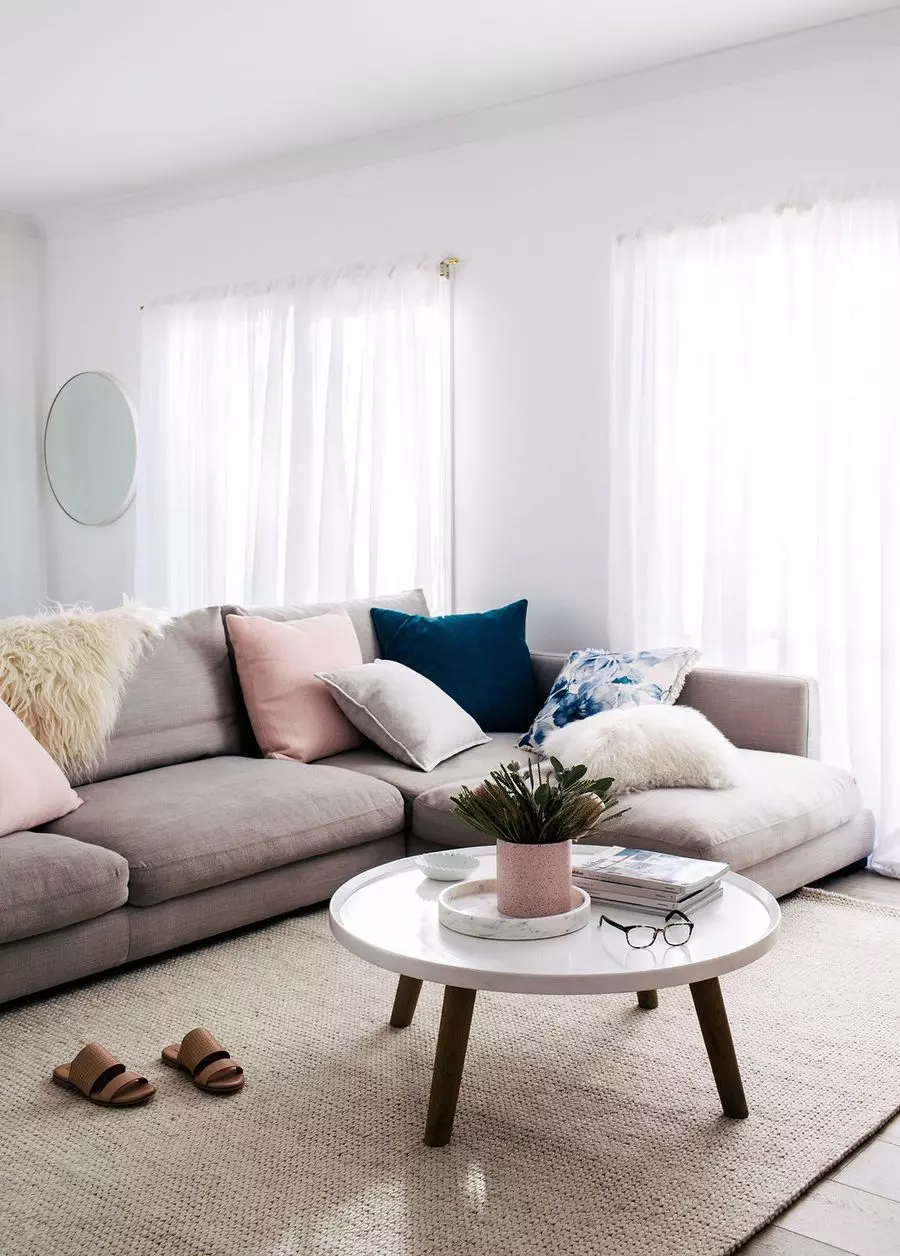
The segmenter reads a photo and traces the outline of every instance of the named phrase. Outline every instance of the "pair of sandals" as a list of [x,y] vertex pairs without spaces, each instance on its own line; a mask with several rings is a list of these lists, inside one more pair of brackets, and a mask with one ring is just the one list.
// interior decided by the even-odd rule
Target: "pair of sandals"
[[[53,1070],[52,1079],[58,1084],[77,1091],[91,1101],[103,1106],[132,1106],[146,1102],[152,1097],[156,1089],[148,1079],[130,1071],[100,1044],[92,1043],[84,1047],[70,1064],[59,1065]],[[187,1072],[199,1088],[213,1094],[229,1094],[240,1090],[244,1084],[243,1069],[205,1028],[197,1028],[190,1031],[182,1040],[163,1049],[162,1060],[164,1064]]]

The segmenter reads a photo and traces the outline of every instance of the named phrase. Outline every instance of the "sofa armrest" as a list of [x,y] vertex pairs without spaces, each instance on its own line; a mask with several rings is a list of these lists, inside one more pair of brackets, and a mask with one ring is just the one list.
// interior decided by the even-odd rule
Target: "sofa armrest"
[[[816,681],[805,677],[704,668],[696,668],[688,676],[678,702],[701,712],[739,748],[791,754],[818,758],[818,694]],[[543,704],[568,655],[553,653],[532,653],[532,666],[537,700]]]
[[701,712],[739,748],[783,753],[818,758],[818,690],[814,679],[798,676],[698,668],[688,675],[678,702]]

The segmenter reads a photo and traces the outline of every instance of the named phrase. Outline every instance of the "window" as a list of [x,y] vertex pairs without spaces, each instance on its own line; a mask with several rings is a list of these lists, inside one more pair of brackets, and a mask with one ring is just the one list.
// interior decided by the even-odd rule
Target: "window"
[[436,265],[425,264],[382,271],[349,271],[330,278],[262,292],[230,292],[151,307],[144,315],[136,589],[141,598],[177,611],[229,601],[249,605],[309,602],[379,594],[422,584],[437,610],[450,603],[450,280],[439,278]]

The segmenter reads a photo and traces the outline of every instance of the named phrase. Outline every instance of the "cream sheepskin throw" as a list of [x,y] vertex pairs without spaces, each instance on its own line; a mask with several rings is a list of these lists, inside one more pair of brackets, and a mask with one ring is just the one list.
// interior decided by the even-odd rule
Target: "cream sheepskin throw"
[[168,615],[133,603],[99,613],[86,608],[49,608],[34,618],[0,619],[0,697],[17,715],[75,785],[89,780],[101,761],[118,716],[125,686],[148,642],[161,637]]
[[660,704],[628,707],[602,712],[571,723],[548,734],[542,745],[543,754],[557,758],[566,767],[584,764],[590,778],[613,777],[618,794],[670,787],[722,789],[736,786],[744,775],[740,752],[699,712],[690,708]]

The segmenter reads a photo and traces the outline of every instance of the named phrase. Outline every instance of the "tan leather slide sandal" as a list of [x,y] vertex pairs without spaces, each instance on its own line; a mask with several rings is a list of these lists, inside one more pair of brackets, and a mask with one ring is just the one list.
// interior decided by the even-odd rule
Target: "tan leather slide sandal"
[[155,1088],[145,1077],[129,1070],[101,1045],[92,1042],[83,1048],[70,1064],[59,1065],[53,1070],[52,1079],[58,1084],[77,1091],[93,1102],[105,1106],[132,1106],[146,1102],[155,1094]]
[[195,1028],[185,1035],[180,1044],[173,1044],[163,1049],[162,1061],[171,1067],[180,1068],[190,1074],[194,1082],[200,1089],[217,1094],[233,1093],[243,1087],[245,1079],[243,1069],[205,1028]]

